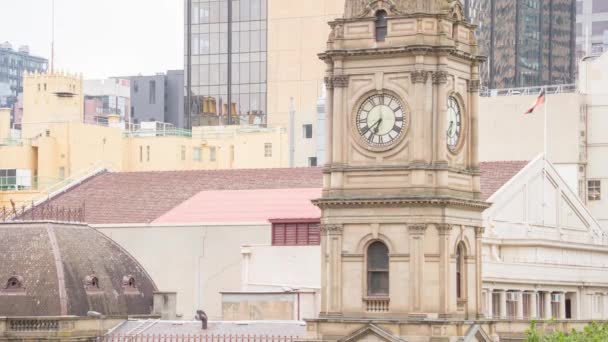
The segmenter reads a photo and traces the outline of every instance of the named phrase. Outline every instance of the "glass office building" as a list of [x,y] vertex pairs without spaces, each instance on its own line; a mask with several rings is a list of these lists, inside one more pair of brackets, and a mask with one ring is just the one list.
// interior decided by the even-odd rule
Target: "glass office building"
[[186,112],[192,126],[226,124],[264,124],[266,120],[267,30],[267,0],[186,0],[186,29],[185,60]]
[[488,57],[487,63],[480,68],[483,86],[491,89],[574,83],[575,77],[576,9],[575,0],[468,0],[466,6],[471,21],[478,25],[478,40],[482,54]]

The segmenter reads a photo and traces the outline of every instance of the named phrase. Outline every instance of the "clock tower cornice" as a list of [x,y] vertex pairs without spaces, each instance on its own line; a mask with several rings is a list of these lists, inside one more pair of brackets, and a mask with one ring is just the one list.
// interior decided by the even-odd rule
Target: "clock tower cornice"
[[328,63],[330,63],[335,60],[342,60],[346,57],[359,57],[380,56],[393,55],[416,56],[434,54],[456,57],[469,62],[483,63],[488,59],[484,56],[474,55],[463,51],[451,46],[441,46],[421,45],[419,46],[412,46],[392,47],[380,48],[358,49],[345,49],[329,50],[323,53],[318,54],[318,58]]

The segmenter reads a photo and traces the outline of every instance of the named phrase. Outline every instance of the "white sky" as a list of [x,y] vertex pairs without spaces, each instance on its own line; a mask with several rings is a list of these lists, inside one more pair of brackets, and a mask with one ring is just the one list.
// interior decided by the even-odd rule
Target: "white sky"
[[[183,68],[184,12],[184,0],[55,0],[55,68],[73,73],[83,73],[86,79],[154,73]],[[9,41],[15,49],[22,45],[29,45],[31,54],[38,55],[50,59],[51,53],[51,0],[0,0],[0,42]]]

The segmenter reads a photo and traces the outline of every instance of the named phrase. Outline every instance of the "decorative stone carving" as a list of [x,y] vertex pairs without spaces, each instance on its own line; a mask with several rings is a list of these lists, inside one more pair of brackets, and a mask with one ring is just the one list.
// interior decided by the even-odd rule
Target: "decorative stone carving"
[[411,75],[412,83],[416,84],[417,83],[421,83],[425,84],[427,82],[428,78],[428,72],[423,70],[416,70],[411,73]]
[[324,84],[325,82],[326,89],[333,89],[334,87],[333,81],[332,77],[325,77],[324,80]]
[[337,224],[321,224],[320,227],[320,232],[324,234],[328,233],[331,234],[341,234],[343,231],[343,225]]
[[389,15],[399,15],[410,14],[416,12],[435,13],[446,12],[451,13],[454,11],[451,9],[457,7],[458,0],[346,0],[345,5],[344,18],[359,18],[372,16],[377,10],[381,9],[386,10]]
[[438,71],[433,73],[433,83],[436,84],[446,84],[448,75],[447,72],[443,71]]
[[468,91],[471,92],[475,93],[479,91],[480,87],[480,81],[478,80],[471,80],[470,82],[469,80]]
[[426,224],[410,224],[412,225],[408,225],[408,229],[410,233],[410,234],[419,235],[420,235],[424,234],[426,230],[428,225]]
[[435,225],[439,235],[446,235],[450,234],[453,228],[453,225],[445,223],[440,223]]
[[338,88],[343,87],[347,87],[348,85],[349,79],[347,75],[334,75],[332,78],[332,83],[334,87]]
[[485,227],[481,226],[476,226],[475,228],[474,226],[475,232],[476,239],[477,238],[481,238],[485,230]]

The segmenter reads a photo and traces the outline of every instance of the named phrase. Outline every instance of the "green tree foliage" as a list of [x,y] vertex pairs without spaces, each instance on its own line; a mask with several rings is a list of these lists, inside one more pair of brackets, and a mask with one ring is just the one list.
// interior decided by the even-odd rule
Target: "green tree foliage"
[[604,342],[608,341],[608,321],[601,324],[594,322],[587,326],[581,331],[574,329],[567,334],[561,331],[545,334],[536,327],[536,323],[533,321],[530,326],[530,327],[526,332],[526,341],[529,342]]

